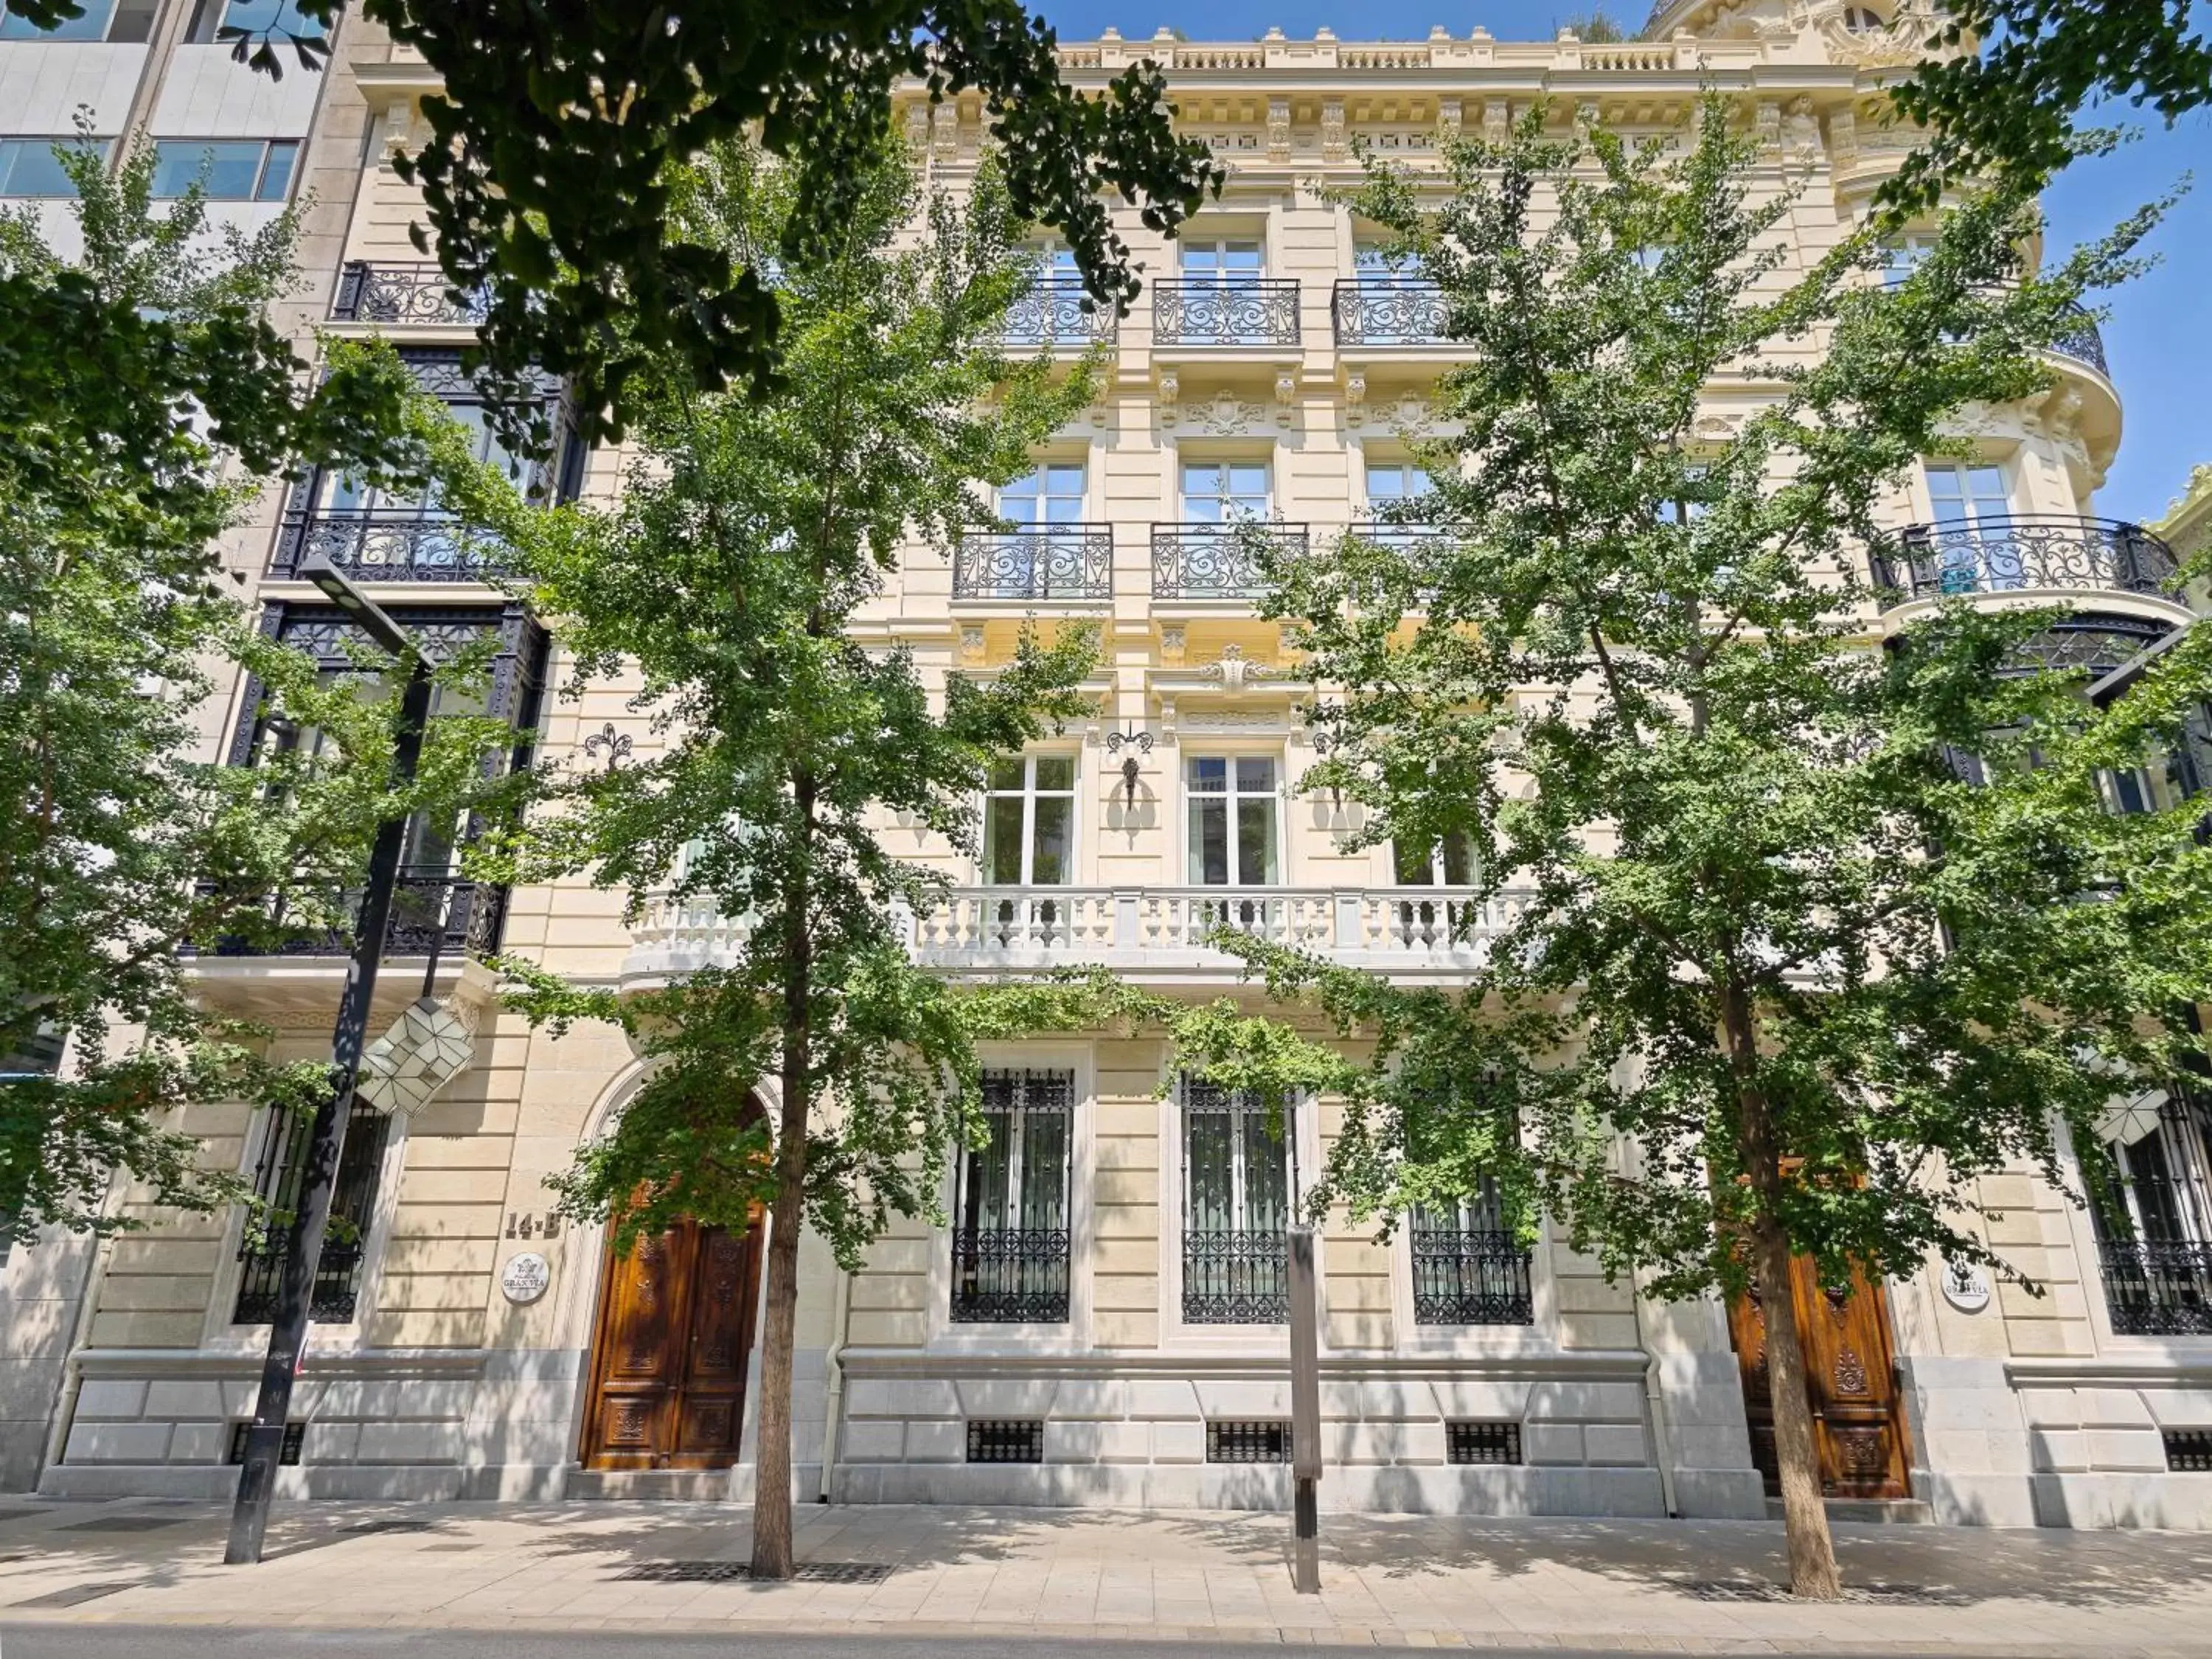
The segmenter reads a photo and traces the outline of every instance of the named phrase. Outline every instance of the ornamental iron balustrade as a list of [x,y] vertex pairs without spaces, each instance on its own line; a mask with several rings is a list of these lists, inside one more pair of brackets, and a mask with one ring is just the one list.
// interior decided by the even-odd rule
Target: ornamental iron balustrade
[[2101,1240],[2099,1246],[2104,1288],[2113,1332],[2124,1335],[2212,1335],[2212,1243],[2185,1240]]
[[1285,1234],[1279,1229],[1267,1230],[1185,1230],[1182,1237],[1182,1318],[1186,1324],[1286,1324],[1289,1291]]
[[[508,893],[503,886],[454,878],[443,872],[403,872],[396,879],[392,908],[385,935],[385,953],[398,957],[456,956],[489,957],[498,951]],[[224,957],[264,956],[346,957],[353,942],[349,928],[318,925],[288,933],[281,898],[272,908],[270,924],[276,942],[232,937],[218,941],[212,954]],[[360,895],[356,889],[338,895],[337,910],[349,915],[357,909]]]
[[1048,344],[1056,347],[1084,348],[1097,343],[1114,343],[1118,337],[1118,318],[1114,307],[1091,298],[1079,278],[1053,276],[1040,279],[1010,307],[1006,313],[1002,337],[1006,346],[1034,348]]
[[951,1320],[956,1322],[1010,1322],[1062,1323],[1069,1319],[1070,1234],[1066,1229],[975,1229],[956,1231],[952,1238]]
[[1509,1230],[1425,1227],[1417,1223],[1409,1231],[1414,1322],[1423,1325],[1528,1325],[1534,1320],[1529,1253]]
[[1294,279],[1253,278],[1226,282],[1169,278],[1152,283],[1153,335],[1157,344],[1234,347],[1294,345],[1299,343],[1299,283]]
[[1154,525],[1152,534],[1152,591],[1155,599],[1253,599],[1266,590],[1262,558],[1270,553],[1278,559],[1303,558],[1310,543],[1305,526],[1255,521],[1243,524],[1205,525]]
[[2067,328],[2052,341],[2050,349],[2053,354],[2085,364],[2110,379],[2110,371],[2099,325],[2094,315],[2078,305],[2069,307]]
[[1434,283],[1418,277],[1353,277],[1336,281],[1332,297],[1332,321],[1338,345],[1385,346],[1415,346],[1441,343],[1446,339],[1447,309],[1441,289]]
[[488,547],[482,533],[466,530],[457,520],[437,513],[318,510],[289,514],[281,524],[269,571],[273,578],[291,578],[301,568],[324,561],[357,581],[482,582],[507,568],[502,549]]
[[334,320],[393,325],[479,326],[489,313],[489,295],[483,292],[464,293],[457,289],[435,263],[388,264],[354,261],[343,267],[330,313]]
[[1109,525],[1057,525],[1012,532],[972,532],[954,550],[953,598],[966,600],[1067,601],[1110,599],[1113,590],[1113,532]]
[[2179,567],[2167,544],[2137,524],[2090,518],[2007,517],[1941,521],[1909,526],[1899,535],[1895,558],[1888,550],[1875,550],[1870,560],[1875,585],[1903,599],[2037,588],[2089,589],[2160,596]]

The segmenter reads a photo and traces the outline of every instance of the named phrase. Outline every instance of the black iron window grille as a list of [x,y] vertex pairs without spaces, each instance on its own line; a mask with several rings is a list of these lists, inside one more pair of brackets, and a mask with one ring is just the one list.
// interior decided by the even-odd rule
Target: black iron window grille
[[1295,279],[1273,279],[1233,274],[1218,279],[1182,277],[1158,280],[1151,285],[1155,343],[1227,347],[1295,345],[1299,342],[1299,284]]
[[966,1462],[972,1463],[1041,1463],[1043,1460],[1043,1422],[1039,1419],[970,1419],[966,1425]]
[[1280,1324],[1288,1319],[1288,1287],[1285,1230],[1291,1218],[1287,1114],[1279,1139],[1262,1102],[1242,1093],[1231,1093],[1199,1078],[1182,1079],[1184,1222],[1182,1250],[1182,1311],[1184,1322],[1194,1324]]
[[2212,1335],[2212,1127],[2202,1102],[2160,1091],[2113,1107],[2101,1125],[2114,1176],[2101,1202],[2091,1206],[2109,1317],[2115,1334],[2132,1335]]
[[1409,1218],[1408,1234],[1415,1323],[1424,1325],[1527,1325],[1534,1321],[1530,1254],[1505,1224],[1495,1188],[1486,1181],[1482,1193],[1473,1200],[1451,1207],[1416,1206]]
[[1011,532],[973,532],[966,535],[954,553],[953,597],[963,600],[1054,601],[1107,599],[1113,592],[1113,531],[1109,525],[1055,524]]
[[1522,1462],[1521,1424],[1509,1421],[1452,1420],[1446,1423],[1447,1462],[1453,1465],[1517,1465]]
[[2182,1430],[2169,1429],[2163,1431],[2164,1448],[2169,1472],[2185,1473],[2212,1473],[2212,1430],[2199,1429]]
[[1434,283],[1416,276],[1370,275],[1337,280],[1332,298],[1332,319],[1335,339],[1340,345],[1409,346],[1435,343],[1446,337],[1446,309],[1441,291]]
[[1270,554],[1280,560],[1301,559],[1308,550],[1308,527],[1271,521],[1248,521],[1243,523],[1154,525],[1152,532],[1152,592],[1157,599],[1254,599],[1267,586],[1263,561]]
[[[298,1466],[301,1463],[306,1422],[294,1419],[285,1424],[281,1439],[279,1462],[281,1465]],[[232,1422],[226,1461],[228,1465],[241,1466],[245,1462],[252,1422],[248,1419]]]
[[1073,1121],[1074,1079],[1073,1072],[997,1070],[982,1074],[981,1109],[987,1136],[981,1145],[962,1149],[952,1249],[952,1283],[950,1316],[956,1322],[1057,1323],[1068,1320],[1070,1291],[1069,1168]]
[[1292,1442],[1291,1424],[1281,1420],[1209,1420],[1206,1425],[1206,1461],[1210,1463],[1239,1464],[1285,1463],[1291,1462]]
[[2089,518],[2033,518],[1984,514],[1910,526],[1900,533],[1895,550],[1877,550],[1871,562],[1874,584],[1901,600],[2036,588],[2087,589],[2162,594],[2179,566],[2167,544],[2137,524]]
[[333,320],[392,325],[476,326],[483,323],[489,309],[489,295],[484,290],[465,293],[456,289],[436,263],[381,263],[353,260],[343,267],[334,295],[331,315]]
[[[319,1322],[348,1324],[355,1318],[390,1125],[389,1118],[357,1101],[348,1115],[326,1233],[310,1289],[310,1318]],[[255,1179],[256,1192],[266,1207],[250,1217],[238,1250],[242,1272],[232,1322],[240,1324],[267,1323],[274,1316],[312,1133],[312,1118],[304,1113],[270,1112],[264,1146]]]

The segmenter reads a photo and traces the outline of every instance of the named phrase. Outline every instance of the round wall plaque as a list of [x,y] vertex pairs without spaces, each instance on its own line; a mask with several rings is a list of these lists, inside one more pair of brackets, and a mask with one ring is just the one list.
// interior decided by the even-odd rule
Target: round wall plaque
[[1973,1313],[1984,1310],[1991,1300],[1992,1291],[1987,1274],[1982,1267],[1975,1264],[1955,1263],[1946,1265],[1942,1273],[1942,1291],[1947,1300],[1961,1312]]
[[550,1264],[544,1255],[533,1252],[523,1252],[508,1258],[501,1273],[501,1286],[505,1297],[512,1303],[525,1306],[541,1298],[550,1285]]

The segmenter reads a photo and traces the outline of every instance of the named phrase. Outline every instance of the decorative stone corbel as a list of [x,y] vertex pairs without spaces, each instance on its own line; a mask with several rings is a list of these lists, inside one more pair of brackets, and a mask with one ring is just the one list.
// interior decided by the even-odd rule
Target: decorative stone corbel
[[1364,372],[1353,371],[1346,375],[1344,396],[1346,407],[1345,422],[1347,428],[1356,429],[1363,425],[1367,388]]
[[1246,661],[1241,644],[1232,642],[1224,646],[1218,659],[1200,670],[1203,678],[1220,684],[1229,694],[1241,693],[1250,684],[1267,677],[1272,671],[1265,665]]
[[1340,97],[1324,99],[1322,105],[1322,156],[1324,161],[1340,161],[1346,157],[1347,151],[1346,132],[1344,100]]
[[1510,105],[1505,100],[1491,100],[1485,102],[1483,129],[1483,139],[1490,144],[1502,146],[1509,141],[1511,125]]
[[936,104],[932,110],[933,148],[937,160],[956,161],[959,152],[959,112],[956,104],[950,100]]
[[1161,655],[1163,666],[1177,667],[1184,665],[1186,633],[1184,624],[1163,624],[1161,630]]
[[1781,111],[1778,100],[1763,100],[1757,102],[1755,112],[1755,125],[1759,147],[1762,155],[1779,155],[1782,147]]
[[1274,380],[1275,417],[1278,426],[1287,428],[1291,426],[1296,411],[1297,377],[1293,373],[1279,373]]
[[1171,369],[1164,369],[1158,372],[1156,402],[1160,426],[1170,428],[1176,425],[1178,416],[1179,379],[1176,372]]
[[985,661],[985,634],[981,625],[963,625],[960,631],[960,658],[964,665],[981,666]]
[[1291,103],[1288,97],[1270,97],[1268,103],[1267,137],[1267,154],[1270,161],[1290,161],[1291,155]]
[[1856,165],[1858,156],[1858,145],[1854,112],[1846,108],[1832,114],[1828,119],[1828,139],[1836,170],[1845,170]]
[[1459,138],[1462,134],[1463,114],[1463,101],[1458,98],[1439,98],[1437,126],[1440,139],[1447,143]]

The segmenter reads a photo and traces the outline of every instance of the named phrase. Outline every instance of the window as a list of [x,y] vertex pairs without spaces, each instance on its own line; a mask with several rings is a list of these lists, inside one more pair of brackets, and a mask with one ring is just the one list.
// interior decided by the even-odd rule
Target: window
[[86,141],[75,136],[0,137],[0,197],[37,198],[75,198],[78,190],[55,152],[57,146],[73,149],[88,143],[102,153],[112,141],[100,137]]
[[1711,466],[1701,463],[1692,463],[1683,467],[1681,471],[1682,495],[1661,504],[1658,513],[1660,522],[1673,524],[1692,524],[1707,517],[1712,509],[1711,501],[1702,498],[1711,475]]
[[1393,257],[1372,246],[1358,248],[1355,252],[1355,276],[1363,283],[1387,284],[1419,282],[1424,279],[1419,258],[1413,253],[1401,253]]
[[1242,1092],[1232,1094],[1201,1079],[1187,1076],[1182,1080],[1184,1177],[1182,1315],[1186,1323],[1280,1324],[1287,1318],[1287,1267],[1284,1232],[1291,1216],[1287,1148],[1291,1126],[1288,1111],[1284,1115],[1282,1140],[1271,1134],[1265,1105]]
[[1185,462],[1182,471],[1181,517],[1187,525],[1228,524],[1267,518],[1270,510],[1269,471],[1265,462]]
[[40,29],[5,6],[0,4],[0,41],[106,42],[112,44],[140,44],[149,40],[158,0],[81,0],[84,9],[79,16],[63,20],[49,29]]
[[1449,1205],[1417,1206],[1407,1218],[1415,1324],[1422,1325],[1519,1325],[1533,1322],[1529,1255],[1506,1224],[1497,1188],[1486,1178],[1476,1197]]
[[1111,317],[1111,307],[1102,307],[1088,298],[1080,270],[1071,249],[1054,242],[1036,250],[1036,276],[1033,288],[1009,308],[1004,337],[1009,345],[1036,347],[1044,343],[1078,346],[1088,343]]
[[[319,1322],[349,1323],[355,1319],[363,1270],[366,1239],[374,1215],[390,1118],[358,1101],[348,1115],[326,1234],[310,1290],[310,1318]],[[265,1216],[246,1230],[238,1252],[243,1270],[233,1316],[234,1324],[266,1323],[273,1318],[312,1136],[311,1117],[275,1109],[267,1115],[264,1144],[255,1178],[255,1191],[269,1207]]]
[[1072,878],[1074,859],[1074,816],[1076,761],[1073,757],[1042,756],[1006,759],[994,765],[988,782],[982,861],[984,882],[994,886],[1062,885]]
[[1277,763],[1272,757],[1194,757],[1187,758],[1186,787],[1188,799],[1188,879],[1194,885],[1215,886],[1272,885],[1278,880]]
[[1895,289],[1903,285],[1933,251],[1936,239],[1931,233],[1911,233],[1885,245],[1883,249],[1882,283],[1885,289]]
[[1861,34],[1881,31],[1887,27],[1887,20],[1872,7],[1850,3],[1843,9],[1842,20],[1844,28],[1851,33]]
[[157,199],[174,199],[198,184],[210,200],[277,202],[286,198],[300,147],[298,141],[157,139],[151,193]]
[[2099,1130],[2112,1166],[2112,1180],[2090,1210],[2098,1241],[2109,1316],[2117,1334],[2212,1334],[2212,1122],[2199,1099],[2153,1089],[2109,1109]]
[[[318,506],[325,513],[376,514],[380,517],[439,520],[453,516],[431,486],[390,488],[333,472],[322,476]],[[471,450],[475,459],[497,465],[519,487],[528,482],[533,469],[530,459],[513,447],[494,427],[489,409],[481,401],[464,400],[449,392],[447,413],[468,430]],[[422,380],[444,379],[445,354],[404,352],[400,354]],[[427,562],[418,551],[415,562],[419,565]]]
[[1995,464],[1929,461],[1923,466],[1934,521],[1932,538],[1939,564],[1941,590],[1946,593],[2017,588],[2026,584],[2021,550],[2005,529],[2011,505],[2003,467]]
[[1408,462],[1369,462],[1365,468],[1366,494],[1370,507],[1379,516],[1391,507],[1424,496],[1432,492],[1432,482],[1423,469]]
[[957,1190],[951,1318],[957,1322],[1060,1322],[1068,1318],[1070,1242],[1069,1177],[1074,1075],[1066,1071],[986,1071],[981,1080],[981,1113],[987,1130],[984,1144],[962,1149]]
[[1083,520],[1086,496],[1085,465],[1079,463],[1049,463],[1004,487],[999,494],[1000,515],[1018,525],[1079,524]]
[[1255,240],[1216,239],[1206,240],[1185,240],[1180,243],[1180,274],[1186,282],[1206,282],[1224,286],[1246,286],[1257,283],[1264,268],[1261,244]]
[[222,31],[229,30],[263,34],[282,33],[301,38],[322,38],[325,29],[301,13],[295,0],[221,0],[221,3],[205,3],[196,23],[195,38],[204,29],[204,40],[211,41],[221,38]]
[[1448,832],[1440,841],[1426,845],[1403,838],[1393,840],[1394,880],[1398,886],[1471,886],[1476,877],[1471,842],[1464,831]]

